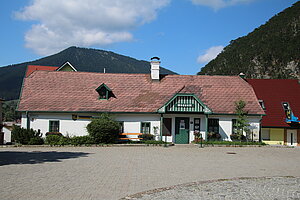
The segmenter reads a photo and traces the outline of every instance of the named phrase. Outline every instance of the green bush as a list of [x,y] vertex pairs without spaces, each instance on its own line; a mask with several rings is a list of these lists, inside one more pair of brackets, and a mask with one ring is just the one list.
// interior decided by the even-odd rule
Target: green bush
[[46,144],[48,144],[52,146],[61,145],[60,143],[61,139],[62,137],[63,139],[63,136],[55,135],[47,135],[46,138]]
[[207,135],[207,139],[210,141],[217,141],[221,139],[221,135],[219,133],[209,132]]
[[231,134],[230,137],[232,141],[246,141],[246,137],[242,134]]
[[144,141],[154,140],[154,135],[150,134],[143,134],[139,137],[142,138],[143,142]]
[[17,142],[15,143],[26,144],[43,144],[42,139],[42,135],[39,131],[35,131],[32,129],[28,129],[30,130],[23,128],[14,125],[13,128],[12,133],[11,131],[12,137],[12,141]]
[[68,137],[70,136],[63,137],[64,136],[60,137],[60,141],[59,139],[58,145],[62,146],[66,145],[70,145],[71,143],[72,138]]
[[54,135],[63,136],[60,132],[48,132],[45,134],[46,136],[50,135]]
[[95,143],[93,139],[92,137],[91,139],[91,137],[87,135],[88,136],[75,136],[71,138],[71,144],[75,146],[80,146],[85,144],[86,145],[93,144]]
[[236,146],[251,145],[258,145],[262,146],[267,144],[266,143],[260,142],[249,142],[233,141],[203,141],[203,144],[208,145],[223,145]]
[[108,114],[103,114],[99,117],[101,118],[93,119],[87,126],[87,130],[89,134],[92,137],[96,144],[97,143],[115,143],[119,137],[119,134],[120,124],[112,119]]
[[43,138],[39,137],[33,137],[35,138],[30,138],[30,141],[27,143],[30,145],[40,145],[44,144],[44,142]]

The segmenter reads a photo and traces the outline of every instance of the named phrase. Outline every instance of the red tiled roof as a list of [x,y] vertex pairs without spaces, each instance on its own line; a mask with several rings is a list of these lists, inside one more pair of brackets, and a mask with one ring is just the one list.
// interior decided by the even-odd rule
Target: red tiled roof
[[[186,75],[167,75],[162,78],[160,82],[151,82],[149,74],[124,74],[77,72],[61,72],[37,71],[25,78],[18,110],[21,111],[65,111],[74,112],[78,111],[95,112],[155,112],[177,93],[193,93],[215,113],[229,113],[233,114],[235,110],[234,102],[241,99],[247,102],[246,110],[251,114],[264,114],[259,104],[252,87],[246,82],[238,76],[208,76]],[[104,82],[112,91],[115,97],[112,97],[108,100],[99,100],[97,91],[94,90]]]
[[248,83],[251,84],[259,100],[263,100],[266,108],[266,116],[264,116],[262,122],[262,126],[275,127],[290,127],[285,121],[286,117],[282,106],[282,102],[288,102],[295,116],[300,118],[300,85],[297,80],[283,79],[247,79]]
[[31,65],[30,64],[29,66],[28,64],[26,73],[25,77],[27,77],[33,72],[38,70],[51,71],[56,71],[54,70],[58,69],[58,67],[48,66]]

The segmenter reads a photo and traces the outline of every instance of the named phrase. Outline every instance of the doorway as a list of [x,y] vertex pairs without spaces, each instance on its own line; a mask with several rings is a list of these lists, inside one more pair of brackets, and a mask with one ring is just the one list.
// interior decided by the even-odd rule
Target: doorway
[[297,130],[287,130],[287,145],[292,146],[297,146]]
[[175,120],[175,143],[178,144],[188,144],[189,142],[189,118],[187,117],[176,117]]

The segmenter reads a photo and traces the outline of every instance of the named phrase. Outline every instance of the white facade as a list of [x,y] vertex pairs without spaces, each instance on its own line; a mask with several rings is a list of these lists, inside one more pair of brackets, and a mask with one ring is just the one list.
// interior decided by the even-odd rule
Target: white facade
[[11,130],[6,127],[3,127],[4,137],[4,144],[8,143],[9,142],[10,144],[11,140]]
[[[90,123],[90,119],[81,119],[73,120],[71,115],[77,113],[35,113],[29,115],[30,123],[30,127],[37,131],[38,129],[43,133],[43,137],[49,130],[49,121],[59,121],[59,130],[63,135],[76,136],[81,136],[89,134],[87,133],[86,126]],[[161,114],[126,114],[115,114],[111,116],[117,121],[123,122],[123,133],[141,133],[141,122],[150,122],[150,133],[154,135],[156,140],[160,140],[161,118]],[[189,118],[189,138],[188,140],[190,144],[194,139],[194,125],[193,123],[195,118],[200,118],[200,132],[206,141],[206,133],[205,135],[206,127],[206,120],[205,115],[189,114],[164,114],[163,117],[166,118],[171,118],[172,123],[171,134],[173,136],[162,136],[163,141],[171,142],[175,143],[175,121],[176,117],[185,117]],[[213,118],[219,120],[219,133],[223,140],[231,140],[230,136],[232,133],[232,120],[237,117],[233,115],[209,115],[208,118]],[[259,116],[249,116],[248,119],[250,124],[250,128],[252,132],[253,139],[257,141],[259,138],[260,121],[261,117]],[[27,119],[25,113],[22,116],[22,122],[21,127],[26,128],[27,126]],[[77,116],[98,116],[100,115],[94,114],[81,113]],[[137,136],[131,136],[127,136],[134,138]]]

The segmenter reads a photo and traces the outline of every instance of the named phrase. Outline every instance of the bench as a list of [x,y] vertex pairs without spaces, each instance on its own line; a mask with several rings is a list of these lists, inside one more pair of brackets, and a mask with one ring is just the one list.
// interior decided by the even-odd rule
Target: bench
[[122,136],[126,136],[130,135],[133,136],[137,136],[133,138],[129,137],[121,137],[118,139],[123,140],[127,140],[136,139],[140,139],[140,140],[144,138],[141,138],[137,137],[144,134],[141,133],[121,133],[118,135]]

